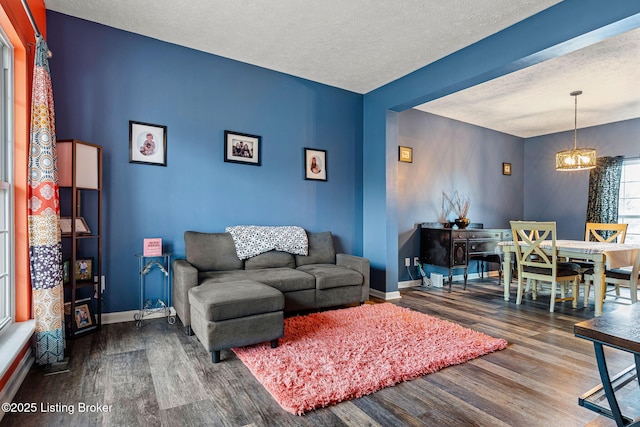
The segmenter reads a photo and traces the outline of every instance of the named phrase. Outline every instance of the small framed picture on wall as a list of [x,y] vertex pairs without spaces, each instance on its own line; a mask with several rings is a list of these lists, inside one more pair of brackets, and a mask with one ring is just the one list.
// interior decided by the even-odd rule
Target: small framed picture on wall
[[129,121],[129,141],[130,163],[136,163],[152,165],[167,166],[167,127],[165,126],[146,123],[133,121]]
[[411,147],[399,146],[399,161],[401,162],[412,163],[413,158],[412,153],[412,149]]
[[502,171],[503,175],[511,175],[511,163],[502,163]]
[[230,162],[250,165],[261,166],[261,136],[247,134],[225,130],[224,135],[224,162]]
[[313,149],[309,148],[304,148],[305,156],[305,180],[312,180],[327,181],[327,173],[326,150]]

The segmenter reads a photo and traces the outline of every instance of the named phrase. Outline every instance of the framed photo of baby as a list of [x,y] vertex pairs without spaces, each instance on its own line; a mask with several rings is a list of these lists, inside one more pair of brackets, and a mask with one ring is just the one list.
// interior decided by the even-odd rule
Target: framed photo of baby
[[327,181],[327,174],[326,151],[317,149],[305,148],[305,179],[310,180],[314,180]]
[[247,134],[225,130],[224,133],[224,161],[227,162],[238,163],[259,166],[261,165],[261,136]]
[[133,121],[129,121],[129,150],[130,154],[129,162],[152,165],[167,166],[167,127],[165,126]]

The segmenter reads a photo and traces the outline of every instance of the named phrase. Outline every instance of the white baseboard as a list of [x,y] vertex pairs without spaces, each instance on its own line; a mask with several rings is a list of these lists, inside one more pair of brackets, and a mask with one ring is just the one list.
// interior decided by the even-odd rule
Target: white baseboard
[[411,281],[406,281],[398,282],[398,289],[408,288],[417,287],[422,285],[422,280],[409,280]]
[[[110,324],[127,322],[131,322],[135,321],[134,316],[139,313],[139,310],[131,310],[129,311],[106,313],[102,313],[102,324]],[[160,318],[165,316],[164,310],[160,310],[145,315],[144,319]],[[171,312],[171,316],[175,316],[176,312],[174,308],[170,307]]]
[[374,297],[385,300],[388,300],[401,299],[401,295],[398,291],[392,292],[384,292],[373,289],[369,289],[369,294]]

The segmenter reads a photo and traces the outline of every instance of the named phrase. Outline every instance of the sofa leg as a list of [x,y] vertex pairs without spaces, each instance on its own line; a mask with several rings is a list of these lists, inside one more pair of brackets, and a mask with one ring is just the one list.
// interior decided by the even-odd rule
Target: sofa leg
[[278,339],[273,339],[275,340],[271,340],[270,345],[271,343],[271,348],[277,348],[278,346]]
[[194,334],[194,333],[190,325],[186,327],[186,332],[188,336],[193,336]]
[[220,361],[220,350],[216,350],[212,351],[212,363],[219,363]]

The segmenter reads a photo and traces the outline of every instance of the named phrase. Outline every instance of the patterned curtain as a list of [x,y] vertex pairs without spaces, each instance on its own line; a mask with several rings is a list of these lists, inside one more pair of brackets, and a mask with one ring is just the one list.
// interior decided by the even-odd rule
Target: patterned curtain
[[64,358],[63,303],[62,262],[61,236],[59,226],[59,202],[57,160],[53,96],[47,55],[48,51],[47,44],[41,36],[37,35],[37,39],[33,80],[29,159],[29,184],[28,189],[29,203],[28,212],[30,264],[34,318],[36,322],[36,363],[43,365],[60,361]]
[[587,216],[587,222],[604,223],[617,223],[618,219],[618,206],[623,157],[620,156],[616,157],[605,157],[597,158],[596,168],[590,170]]

